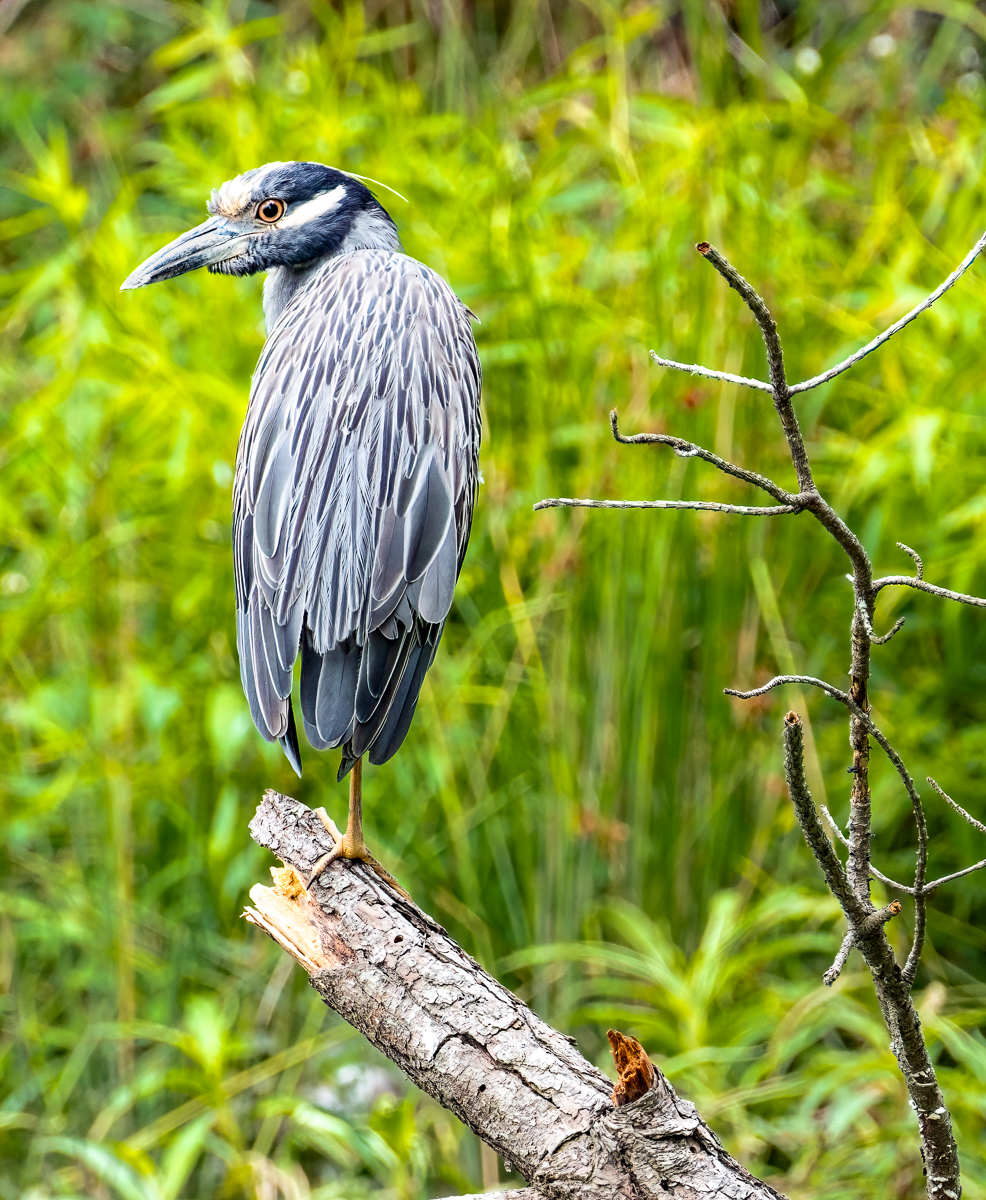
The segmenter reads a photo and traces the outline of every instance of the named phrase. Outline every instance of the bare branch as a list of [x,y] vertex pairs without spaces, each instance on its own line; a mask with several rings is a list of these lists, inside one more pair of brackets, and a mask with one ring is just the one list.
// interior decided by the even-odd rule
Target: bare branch
[[786,380],[781,343],[775,322],[766,303],[750,284],[725,258],[722,254],[707,242],[700,242],[696,248],[741,296],[757,320],[766,349],[774,406],[787,439],[801,494],[817,494],[804,442],[790,398],[791,393]]
[[[916,892],[911,886],[903,884],[882,873],[879,869],[875,868],[871,862],[870,867],[870,874],[886,886],[894,890],[913,896]],[[926,892],[931,889],[926,886],[924,890]]]
[[856,719],[864,725],[867,731],[878,743],[897,770],[911,799],[916,811],[920,808],[920,799],[913,782],[902,761],[883,733],[875,724],[869,714],[860,708],[852,699],[850,695],[817,678],[797,675],[784,675],[775,677],[759,688],[746,692],[742,692],[732,689],[724,689],[725,694],[742,699],[750,699],[758,697],[778,686],[789,684],[802,684],[816,687],[846,706]]
[[913,986],[924,945],[926,931],[927,913],[926,888],[914,891],[915,916],[913,942],[905,965],[902,969],[902,978],[908,986]]
[[789,392],[793,395],[813,389],[827,382],[849,369],[865,357],[881,346],[932,305],[960,279],[986,247],[986,232],[950,276],[923,301],[886,330],[842,362],[819,375],[790,387]]
[[[725,688],[724,693],[741,699],[753,699],[783,684],[801,684],[816,687],[846,706],[855,718],[877,742],[896,769],[904,785],[911,802],[919,837],[918,864],[913,893],[916,898],[925,890],[923,873],[927,858],[927,829],[922,804],[914,783],[900,757],[869,715],[854,702],[850,695],[815,677],[788,675],[775,677],[760,688],[745,692]],[[871,866],[867,859],[867,877]]]
[[856,929],[849,928],[832,965],[823,975],[823,982],[830,988],[839,976],[847,961],[852,948],[858,941],[871,935],[902,910],[900,902],[895,900],[882,909],[870,914]]
[[918,845],[914,884],[915,921],[912,945],[901,976],[909,986],[913,985],[922,952],[926,933],[927,907],[925,882],[928,853],[928,832],[923,807],[917,800],[916,792],[912,795],[918,838]]
[[657,444],[670,446],[680,458],[697,457],[714,466],[722,472],[755,486],[771,495],[783,504],[797,507],[799,498],[796,494],[790,493],[768,478],[728,461],[705,449],[676,436],[656,433],[646,433],[624,436],[619,431],[617,409],[610,412],[610,423],[614,438],[618,442],[625,445],[646,444]]
[[905,623],[905,617],[901,616],[895,623],[889,631],[885,635],[879,636],[872,636],[870,640],[874,644],[881,645],[887,643],[902,628]]
[[543,500],[534,505],[534,510],[562,507],[573,508],[640,509],[688,510],[711,511],[751,516],[771,516],[793,514],[802,510],[792,505],[761,507],[740,506],[713,502],[691,501],[634,501],[552,498]]
[[831,987],[837,979],[848,960],[852,948],[856,940],[852,930],[848,929],[831,967],[826,970],[823,975],[823,981],[827,987]]
[[933,585],[920,578],[904,576],[888,576],[874,581],[872,585],[871,594],[875,597],[880,590],[887,586],[906,586],[942,598],[979,607],[986,607],[986,599],[961,593]]
[[797,675],[781,675],[775,677],[760,687],[746,692],[727,688],[723,689],[724,694],[741,699],[752,699],[763,695],[776,687],[788,684],[802,684],[816,687],[853,710],[855,706],[847,694],[822,680],[812,677]]
[[[973,827],[982,833],[986,833],[986,825],[977,820],[947,794],[933,778],[927,776],[927,781],[941,798],[966,821]],[[923,890],[926,895],[944,884],[948,883],[986,867],[986,858],[975,864],[926,884]]]
[[784,719],[784,770],[790,796],[805,839],[823,873],[829,889],[839,902],[851,925],[857,925],[866,919],[867,911],[850,886],[844,868],[818,819],[807,783],[804,766],[803,729],[801,717],[796,712],[788,712]]
[[935,780],[930,777],[926,777],[927,781],[942,799],[955,811],[972,826],[982,833],[986,833],[986,826],[973,817],[963,808],[959,805],[940,787]]
[[762,381],[710,369],[697,364],[686,364],[664,358],[658,355],[652,350],[650,355],[655,364],[664,368],[673,369],[721,382],[740,385],[768,392],[773,392],[770,384]]
[[916,567],[916,573],[919,580],[923,578],[923,561],[918,553],[904,543],[898,541],[895,545],[911,557],[915,563]]

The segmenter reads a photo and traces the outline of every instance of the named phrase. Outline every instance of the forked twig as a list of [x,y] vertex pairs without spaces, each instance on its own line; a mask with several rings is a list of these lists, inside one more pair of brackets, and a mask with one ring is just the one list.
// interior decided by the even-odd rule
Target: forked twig
[[791,391],[787,383],[782,350],[776,323],[765,301],[739,272],[728,262],[722,254],[707,242],[700,242],[696,249],[740,295],[751,311],[758,324],[766,351],[774,405],[788,442],[800,492],[804,495],[817,495],[807,453],[790,397]]
[[823,975],[823,982],[830,987],[835,983],[848,960],[852,947],[881,928],[889,920],[901,912],[901,903],[895,900],[883,908],[871,914],[855,929],[848,930],[832,965]]
[[927,828],[922,803],[913,781],[899,755],[868,713],[857,705],[849,694],[815,677],[792,675],[776,676],[759,688],[744,692],[733,689],[723,689],[725,694],[741,699],[750,699],[761,696],[776,687],[788,684],[800,684],[818,688],[834,699],[843,704],[879,745],[898,772],[912,805],[919,839],[915,884],[912,892],[917,900],[927,889],[923,881],[927,858]]
[[696,249],[740,295],[751,311],[760,327],[767,354],[770,379],[770,388],[775,394],[779,390],[788,390],[780,341],[775,321],[765,301],[749,283],[715,247],[704,241],[697,244]]
[[[850,369],[867,356],[879,348],[929,308],[962,277],[986,247],[986,232],[947,279],[927,297],[891,326],[840,363],[810,379],[788,386],[789,394],[794,395],[819,387]],[[738,384],[760,390],[773,391],[772,385],[763,381],[716,371],[696,364],[686,364],[660,357],[652,352],[653,360],[661,366],[725,382]],[[709,243],[700,243],[700,252],[702,247]]]
[[[869,870],[872,876],[889,887],[907,894],[914,895],[914,889],[887,876],[874,866],[871,861]],[[849,840],[845,835],[825,805],[821,805],[820,809],[826,818],[833,832],[842,845],[848,848],[850,844]],[[931,884],[925,890],[930,890]]]
[[745,506],[703,501],[636,501],[554,498],[542,500],[534,506],[535,511],[557,507],[582,508],[643,509],[685,509],[720,512],[750,516],[772,516],[798,513],[802,508],[798,496],[788,492],[773,481],[727,460],[695,444],[674,436],[656,433],[647,433],[625,436],[620,433],[617,409],[610,412],[610,425],[615,440],[621,444],[652,444],[669,446],[679,458],[700,458],[724,473],[757,487],[781,502],[779,506]]

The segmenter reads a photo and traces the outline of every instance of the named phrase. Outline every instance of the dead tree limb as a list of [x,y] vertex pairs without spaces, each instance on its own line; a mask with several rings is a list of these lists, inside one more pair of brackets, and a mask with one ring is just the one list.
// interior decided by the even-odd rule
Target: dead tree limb
[[[691,1103],[679,1097],[665,1077],[654,1068],[653,1085],[636,1100],[615,1106],[611,1082],[579,1054],[573,1040],[548,1026],[462,950],[438,924],[360,863],[334,862],[307,893],[302,882],[331,844],[319,816],[297,801],[269,790],[249,827],[255,841],[278,856],[286,867],[274,871],[275,887],[254,886],[245,918],[265,931],[303,966],[322,999],[402,1069],[409,1079],[451,1111],[518,1171],[531,1187],[510,1193],[521,1200],[665,1200],[669,1192],[680,1200],[778,1200],[779,1194],[733,1161]],[[628,1039],[611,1038],[626,1060]],[[622,1062],[621,1080],[632,1071]]]
[[[928,883],[929,838],[922,800],[904,763],[870,715],[868,692],[873,647],[887,643],[904,625],[901,617],[885,635],[876,635],[873,622],[876,599],[883,587],[903,586],[968,605],[986,608],[986,600],[927,583],[920,554],[901,542],[896,544],[915,561],[916,575],[875,578],[864,545],[818,489],[792,400],[795,396],[829,382],[879,348],[930,307],[961,278],[986,247],[985,233],[945,281],[907,314],[851,356],[818,376],[793,385],[788,384],[778,326],[766,302],[728,260],[706,241],[695,248],[742,298],[758,323],[766,354],[770,383],[651,355],[657,365],[770,392],[787,443],[798,486],[796,493],[747,468],[729,462],[681,438],[665,434],[620,435],[615,410],[610,416],[614,438],[622,444],[645,443],[668,446],[681,457],[695,457],[775,498],[779,505],[758,508],[710,502],[545,499],[534,507],[705,508],[738,515],[775,516],[807,512],[837,541],[852,566],[853,607],[850,629],[849,691],[814,677],[786,674],[752,690],[723,689],[727,695],[749,700],[788,683],[817,687],[848,708],[852,783],[847,837],[829,818],[848,854],[844,865],[820,823],[804,779],[801,718],[790,712],[784,722],[785,772],[791,797],[805,839],[846,916],[847,932],[824,982],[834,984],[854,945],[859,949],[870,974],[919,1126],[929,1200],[957,1200],[961,1192],[958,1154],[951,1125],[911,996],[924,944],[928,893],[947,882],[986,867],[986,860]],[[896,769],[911,802],[918,839],[913,886],[898,885],[872,866],[871,853],[870,737],[877,742]],[[901,911],[899,901],[878,910],[869,895],[872,876],[914,898],[914,930],[911,948],[903,967],[897,961],[883,926]],[[981,831],[984,827],[928,780],[951,807]]]

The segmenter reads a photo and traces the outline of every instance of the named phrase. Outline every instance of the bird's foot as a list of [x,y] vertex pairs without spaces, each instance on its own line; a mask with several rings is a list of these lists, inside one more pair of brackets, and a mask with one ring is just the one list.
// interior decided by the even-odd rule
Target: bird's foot
[[324,827],[335,843],[332,850],[323,855],[315,864],[307,885],[308,889],[328,865],[339,858],[361,861],[370,866],[378,876],[405,898],[411,900],[410,896],[397,881],[369,852],[362,837],[361,829],[355,837],[348,831],[342,835],[323,807],[315,810]]

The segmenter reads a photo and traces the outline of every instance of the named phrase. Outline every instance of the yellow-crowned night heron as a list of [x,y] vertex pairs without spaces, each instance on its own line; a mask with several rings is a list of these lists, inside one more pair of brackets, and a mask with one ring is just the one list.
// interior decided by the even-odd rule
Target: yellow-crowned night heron
[[210,272],[239,276],[268,271],[264,289],[267,340],[257,366],[237,454],[233,498],[233,533],[239,672],[254,722],[264,739],[279,741],[299,777],[301,761],[291,702],[293,664],[301,653],[300,701],[307,737],[313,748],[343,747],[339,779],[351,770],[349,825],[331,855],[372,861],[362,840],[360,759],[382,764],[398,750],[409,728],[426,671],[434,658],[467,546],[479,474],[481,370],[467,309],[438,274],[403,254],[394,222],[364,184],[344,172],[313,162],[274,163],[241,174],[212,193],[209,219],[160,250],[134,271],[121,287],[132,290],[206,266]]

